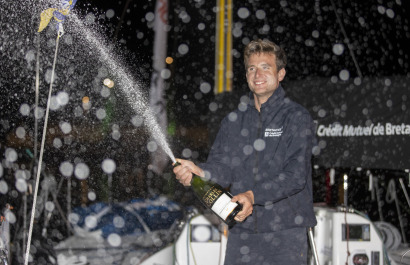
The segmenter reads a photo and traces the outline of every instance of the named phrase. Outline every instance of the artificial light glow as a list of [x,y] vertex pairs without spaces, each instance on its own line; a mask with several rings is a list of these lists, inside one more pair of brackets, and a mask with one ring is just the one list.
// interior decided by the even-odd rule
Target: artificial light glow
[[167,64],[172,64],[173,62],[173,58],[171,57],[167,57],[165,60]]
[[84,96],[82,99],[82,102],[85,104],[89,103],[90,100],[88,96]]
[[84,96],[82,99],[82,106],[84,110],[89,110],[91,108],[91,104],[90,99],[88,96]]
[[191,238],[192,242],[207,242],[212,240],[212,230],[211,226],[205,225],[194,225],[192,226],[191,227],[192,231],[191,232]]
[[229,229],[228,231],[228,226],[224,226],[223,231],[224,236],[228,237],[228,233]]
[[344,179],[344,184],[343,187],[344,185],[344,190],[347,190],[348,188],[348,177],[346,173],[343,177]]
[[112,79],[107,78],[105,80],[104,78],[103,84],[109,88],[112,88],[114,85],[114,81],[110,80]]

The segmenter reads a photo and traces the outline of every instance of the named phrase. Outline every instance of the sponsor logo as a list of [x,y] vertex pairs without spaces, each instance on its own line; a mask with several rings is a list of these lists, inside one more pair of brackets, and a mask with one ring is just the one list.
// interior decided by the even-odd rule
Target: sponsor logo
[[372,123],[367,126],[362,126],[344,125],[336,123],[335,124],[325,125],[320,124],[317,129],[317,135],[320,137],[346,137],[369,136],[382,136],[405,135],[410,135],[410,124],[397,124],[387,123],[383,124],[379,122],[378,124]]
[[283,131],[283,127],[276,129],[270,128],[266,128],[264,134],[265,137],[280,137],[282,135]]

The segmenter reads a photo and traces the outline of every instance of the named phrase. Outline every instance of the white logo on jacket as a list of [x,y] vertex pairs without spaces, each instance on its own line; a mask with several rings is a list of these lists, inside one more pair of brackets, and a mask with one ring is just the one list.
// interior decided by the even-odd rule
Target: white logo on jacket
[[267,137],[278,137],[282,135],[283,131],[283,127],[276,129],[270,128],[266,128],[265,131],[264,136]]

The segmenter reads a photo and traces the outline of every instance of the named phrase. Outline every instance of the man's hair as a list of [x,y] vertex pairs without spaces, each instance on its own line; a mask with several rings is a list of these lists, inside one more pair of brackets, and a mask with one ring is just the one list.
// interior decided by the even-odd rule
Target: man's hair
[[256,54],[264,54],[262,53],[272,54],[276,56],[276,61],[277,71],[281,70],[281,69],[286,67],[287,62],[287,58],[285,53],[283,49],[278,45],[268,40],[263,40],[259,39],[257,40],[252,41],[245,47],[244,54],[244,61],[245,67],[246,69],[248,65],[248,61],[251,55]]

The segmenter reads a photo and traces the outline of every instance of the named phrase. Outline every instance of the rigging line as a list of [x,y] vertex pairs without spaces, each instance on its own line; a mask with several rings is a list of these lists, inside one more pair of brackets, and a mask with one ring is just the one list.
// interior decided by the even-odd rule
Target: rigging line
[[[36,35],[37,39],[36,67],[35,84],[35,95],[34,118],[34,136],[33,143],[34,141],[33,152],[33,159],[32,157],[33,164],[32,168],[33,172],[33,177],[36,169],[38,167],[37,160],[38,138],[38,124],[39,102],[39,86],[40,80],[39,82],[40,54],[40,35],[37,31]],[[26,249],[27,231],[27,193],[24,193],[24,198],[25,196],[24,202],[23,225],[23,242],[22,249]]]
[[[40,69],[39,71],[40,65],[40,36],[39,32],[36,32],[37,44],[36,42],[37,50],[36,54],[35,79],[35,94],[34,117],[34,137],[33,141],[34,143],[33,148],[32,167],[33,177],[35,174],[35,170],[37,165],[38,139],[38,121],[37,116],[38,118],[39,96],[39,86],[40,80],[39,82]],[[25,192],[23,196],[24,200],[23,211],[23,239],[22,250],[26,249],[27,231],[27,200],[28,192]],[[33,21],[36,15],[32,15],[32,23]],[[42,0],[39,0],[41,5]],[[37,11],[32,14],[37,14]]]
[[132,0],[127,0],[124,7],[119,21],[116,27],[113,40],[113,43],[115,43],[118,37],[119,32],[124,21],[124,18],[129,5]]
[[353,51],[351,44],[344,27],[340,17],[339,16],[337,12],[336,7],[333,0],[331,0],[331,3],[335,14],[339,25],[344,36],[344,42],[346,43],[350,53],[350,55],[352,58],[356,68],[358,76],[359,76],[362,80],[363,76]]
[[386,202],[391,203],[394,201],[395,203],[397,213],[401,230],[402,238],[403,242],[406,243],[407,243],[406,235],[405,233],[404,224],[400,208],[400,204],[398,199],[397,196],[395,181],[394,179],[391,179],[388,184],[387,190],[386,193]]
[[[25,258],[25,265],[27,265],[29,257],[31,241],[35,214],[37,198],[38,188],[40,179],[42,162],[44,150],[45,140],[50,106],[52,89],[56,63],[58,50],[59,38],[62,36],[63,32],[59,31],[57,35],[56,42],[56,46],[51,76],[49,92],[45,117],[44,124],[42,139],[38,164],[37,169],[37,175],[35,184],[35,188],[33,198],[33,204],[31,213],[31,217],[28,237]],[[61,25],[60,28],[61,30]]]
[[406,189],[402,178],[399,178],[399,181],[403,190],[405,197],[410,208],[410,199]]
[[403,260],[406,254],[409,253],[410,250],[407,250],[402,256],[400,262],[400,263],[404,265]]
[[39,64],[40,57],[39,59],[40,49],[40,36],[38,32],[37,35],[37,44],[36,65],[36,69],[35,90],[35,99],[34,120],[34,146],[33,155],[34,167],[37,160],[37,155],[38,135],[38,121],[37,117],[38,115],[39,95],[39,68],[40,62]]

